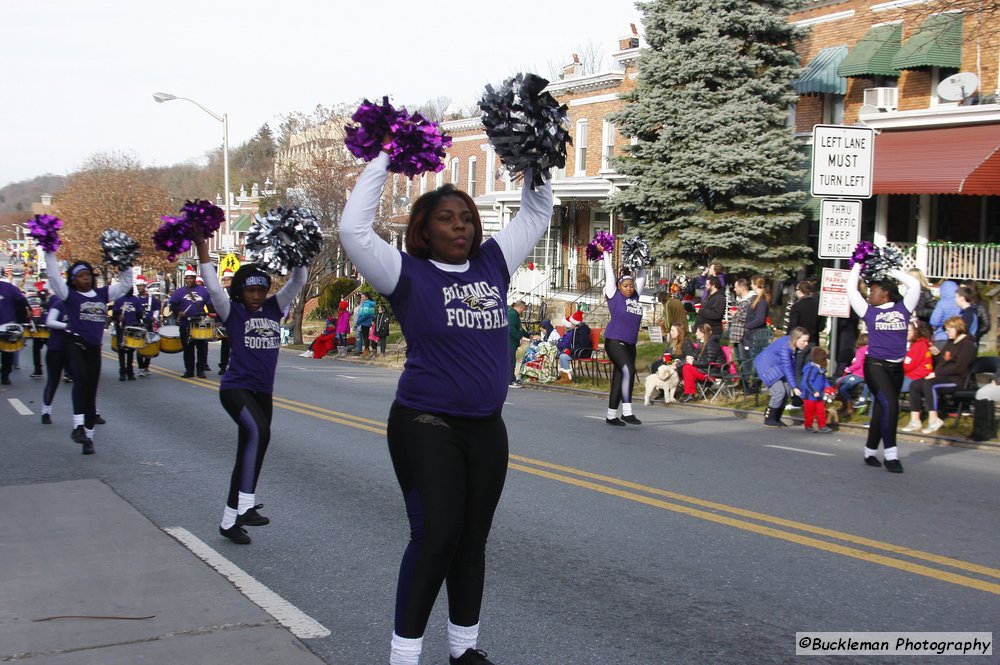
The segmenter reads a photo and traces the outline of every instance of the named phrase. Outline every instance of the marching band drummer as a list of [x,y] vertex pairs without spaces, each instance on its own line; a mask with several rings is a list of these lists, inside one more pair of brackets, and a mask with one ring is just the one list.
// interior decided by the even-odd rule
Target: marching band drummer
[[[27,300],[21,290],[10,282],[0,281],[0,324],[17,323],[26,323],[29,319],[29,309]],[[11,385],[10,376],[14,362],[14,352],[2,351],[0,355],[0,385]]]
[[130,292],[132,288],[132,267],[120,271],[120,279],[109,286],[96,287],[92,266],[85,261],[76,261],[69,267],[65,280],[60,270],[55,252],[46,252],[45,257],[50,289],[64,302],[70,336],[66,340],[65,349],[73,375],[74,427],[71,438],[83,446],[83,454],[94,454],[93,431],[98,419],[96,400],[101,364],[101,348],[107,315],[107,304]]
[[[48,292],[44,282],[35,282],[35,294],[28,298],[28,302],[33,324],[36,330],[44,327],[47,316],[48,302]],[[47,337],[34,336],[32,340],[32,354],[34,371],[29,378],[36,379],[43,378],[42,349],[48,342]]]
[[145,317],[143,298],[130,292],[113,302],[112,317],[114,322],[117,341],[117,350],[119,362],[119,381],[133,381],[137,379],[134,370],[134,361],[136,350],[125,345],[125,329],[129,327],[140,327]]
[[193,318],[205,315],[207,305],[211,304],[211,298],[205,286],[196,285],[196,272],[191,268],[187,268],[184,273],[184,285],[174,291],[169,300],[172,311],[176,314],[183,350],[183,356],[185,371],[182,378],[194,377],[196,369],[198,378],[205,378],[204,369],[207,365],[208,340],[190,339],[190,325]]
[[194,240],[198,253],[200,268],[220,322],[225,325],[231,348],[231,361],[220,382],[219,394],[222,405],[238,426],[238,443],[236,461],[231,475],[228,496],[219,528],[220,534],[238,544],[248,544],[252,541],[242,526],[262,526],[269,523],[270,519],[257,512],[262,505],[256,503],[256,487],[270,438],[273,388],[280,345],[280,330],[283,313],[306,283],[307,267],[295,267],[285,287],[268,298],[271,282],[270,276],[254,264],[244,264],[233,277],[228,298],[219,283],[203,236],[196,231]]
[[[151,293],[147,293],[147,287],[148,281],[145,276],[140,275],[135,278],[135,283],[138,297],[143,301],[143,308],[144,314],[143,325],[147,331],[154,332],[158,329],[160,317],[160,303],[159,299]],[[149,368],[151,360],[150,357],[139,354],[138,361],[139,370],[138,377],[147,377],[151,375]]]

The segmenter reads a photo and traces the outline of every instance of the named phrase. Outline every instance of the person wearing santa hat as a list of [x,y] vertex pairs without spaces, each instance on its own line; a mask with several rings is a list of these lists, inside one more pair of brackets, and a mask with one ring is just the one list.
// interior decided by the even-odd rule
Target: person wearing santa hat
[[132,381],[136,379],[134,369],[135,349],[127,347],[124,343],[125,331],[126,327],[138,327],[143,323],[145,316],[144,307],[144,299],[130,291],[115,301],[112,310],[112,316],[115,326],[114,331],[117,341],[117,350],[119,362],[119,381]]
[[196,285],[197,274],[193,268],[189,267],[184,272],[184,285],[175,290],[169,301],[172,311],[176,313],[182,342],[185,371],[182,378],[190,378],[195,376],[196,369],[198,378],[205,378],[205,370],[207,363],[208,340],[192,340],[190,336],[191,321],[207,314],[206,308],[211,302],[211,298],[204,285],[200,286]]
[[556,344],[559,351],[559,361],[560,375],[555,384],[569,384],[573,382],[571,363],[572,359],[579,358],[589,358],[592,354],[591,328],[584,322],[584,313],[578,310],[564,320],[566,331]]
[[[225,374],[229,363],[230,351],[231,347],[227,336],[223,336],[220,341],[220,352],[219,369],[218,374],[221,375]],[[229,269],[225,269],[222,274],[220,281],[227,298],[229,297],[229,291],[234,273]]]
[[[158,329],[159,325],[160,311],[160,301],[155,295],[147,292],[148,279],[144,276],[140,275],[135,278],[137,296],[143,301],[143,309],[144,313],[143,324],[147,331],[154,332]],[[140,354],[138,358],[139,377],[147,377],[151,375],[149,369],[151,358]]]
[[[36,327],[43,326],[47,317],[48,301],[48,292],[44,282],[39,281],[34,284],[35,288],[35,293],[27,299],[31,312],[31,325]],[[43,378],[42,349],[47,343],[49,339],[42,337],[33,337],[32,342],[32,353],[34,369],[30,378],[37,379]]]

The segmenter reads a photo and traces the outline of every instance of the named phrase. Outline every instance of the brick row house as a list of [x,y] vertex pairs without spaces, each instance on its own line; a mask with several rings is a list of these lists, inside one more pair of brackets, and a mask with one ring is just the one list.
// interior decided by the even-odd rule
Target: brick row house
[[[1000,282],[1000,65],[1000,31],[996,13],[969,15],[960,11],[933,12],[934,3],[923,0],[895,0],[887,2],[829,0],[810,3],[789,20],[810,30],[798,49],[805,71],[793,84],[800,96],[792,116],[796,134],[808,145],[814,123],[869,126],[875,129],[873,199],[864,202],[862,236],[879,244],[889,242],[907,251],[907,261],[933,278],[971,278],[983,282]],[[818,218],[818,201],[813,199],[807,208]]]

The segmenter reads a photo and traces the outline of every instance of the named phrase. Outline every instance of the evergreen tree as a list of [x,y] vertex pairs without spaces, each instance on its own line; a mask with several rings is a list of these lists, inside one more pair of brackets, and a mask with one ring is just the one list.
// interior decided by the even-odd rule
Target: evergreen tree
[[628,154],[614,162],[619,172],[632,178],[631,186],[611,197],[608,205],[625,217],[628,233],[637,233],[649,243],[654,256],[684,270],[718,260],[728,272],[792,273],[800,268],[811,250],[795,241],[805,195],[794,186],[801,176],[802,155],[787,124],[788,106],[796,100],[789,83],[799,71],[793,44],[801,30],[787,23],[787,13],[801,3],[797,0],[653,0],[636,4],[644,14],[646,48],[640,53],[637,87],[622,110],[611,117],[623,135],[638,137]]

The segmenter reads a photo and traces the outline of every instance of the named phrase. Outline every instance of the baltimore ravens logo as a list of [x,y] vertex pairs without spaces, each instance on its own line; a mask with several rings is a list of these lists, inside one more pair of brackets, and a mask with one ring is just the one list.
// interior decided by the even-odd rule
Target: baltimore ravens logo
[[492,309],[498,307],[498,302],[495,298],[489,297],[482,298],[474,294],[470,294],[460,300],[471,309],[479,311],[484,311],[488,309]]

